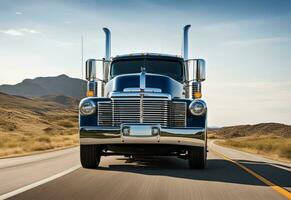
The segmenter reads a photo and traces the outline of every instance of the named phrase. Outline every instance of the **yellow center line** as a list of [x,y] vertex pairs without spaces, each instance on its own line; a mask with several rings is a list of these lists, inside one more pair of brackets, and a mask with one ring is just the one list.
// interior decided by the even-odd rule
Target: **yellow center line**
[[233,163],[241,168],[258,179],[264,183],[269,186],[277,192],[279,193],[288,199],[291,200],[291,193],[285,189],[273,183],[255,172],[243,165],[238,162],[231,159],[222,154],[217,152],[218,151],[211,150],[212,152],[220,157],[221,157],[226,160]]

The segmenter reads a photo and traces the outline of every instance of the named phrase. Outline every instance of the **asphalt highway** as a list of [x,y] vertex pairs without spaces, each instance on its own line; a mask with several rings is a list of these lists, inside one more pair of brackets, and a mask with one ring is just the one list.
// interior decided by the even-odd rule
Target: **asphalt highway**
[[187,161],[172,157],[143,157],[132,159],[120,156],[102,157],[99,169],[90,170],[81,168],[79,162],[79,148],[74,148],[18,158],[0,159],[0,198],[19,199],[92,199],[117,200],[142,199],[149,200],[154,199],[161,200],[165,199],[182,200],[186,199],[205,200],[211,199],[231,200],[236,199],[269,200],[290,199],[291,183],[291,165],[271,160],[255,155],[215,145],[211,141],[208,156],[208,162],[205,170],[189,170]]

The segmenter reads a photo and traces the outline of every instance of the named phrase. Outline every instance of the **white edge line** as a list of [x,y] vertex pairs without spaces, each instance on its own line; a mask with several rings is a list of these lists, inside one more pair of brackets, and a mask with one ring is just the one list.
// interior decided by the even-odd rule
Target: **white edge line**
[[20,188],[10,192],[4,194],[0,196],[0,199],[6,199],[21,193],[31,189],[35,187],[39,186],[53,180],[70,173],[76,170],[81,167],[81,165],[77,165],[75,166],[70,168],[66,170],[54,175],[36,182]]

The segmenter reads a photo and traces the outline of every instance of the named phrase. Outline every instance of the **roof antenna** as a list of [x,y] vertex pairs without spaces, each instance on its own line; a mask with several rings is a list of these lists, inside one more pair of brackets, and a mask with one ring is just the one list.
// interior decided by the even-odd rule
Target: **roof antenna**
[[84,39],[82,34],[81,39],[81,68],[82,72],[81,70],[82,74],[81,72],[82,75],[82,79],[84,79],[84,55],[83,50],[84,52],[83,46],[84,41],[83,43],[83,41]]

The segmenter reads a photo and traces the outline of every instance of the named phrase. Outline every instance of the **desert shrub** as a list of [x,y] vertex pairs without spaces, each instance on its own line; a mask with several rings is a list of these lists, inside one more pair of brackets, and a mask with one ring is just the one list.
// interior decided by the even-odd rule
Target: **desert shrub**
[[11,122],[5,121],[4,121],[0,123],[0,128],[4,130],[5,131],[10,131],[11,132],[17,129],[17,128],[16,124]]
[[45,132],[49,132],[53,131],[53,128],[51,127],[46,127],[48,128],[44,128],[43,131]]
[[208,139],[217,139],[218,137],[214,135],[208,135]]
[[51,149],[54,147],[49,143],[45,142],[36,142],[34,143],[33,143],[30,149],[33,151],[41,151]]
[[41,142],[50,143],[51,141],[50,137],[44,136],[40,136],[42,137],[38,137],[36,140],[39,142]]
[[22,136],[20,139],[21,142],[26,142],[30,139],[26,136]]
[[73,123],[73,122],[65,120],[61,120],[63,121],[59,121],[57,124],[60,126],[67,128],[71,128],[76,126],[77,125]]
[[278,152],[279,156],[284,157],[290,159],[291,159],[291,143],[283,145],[278,148]]

